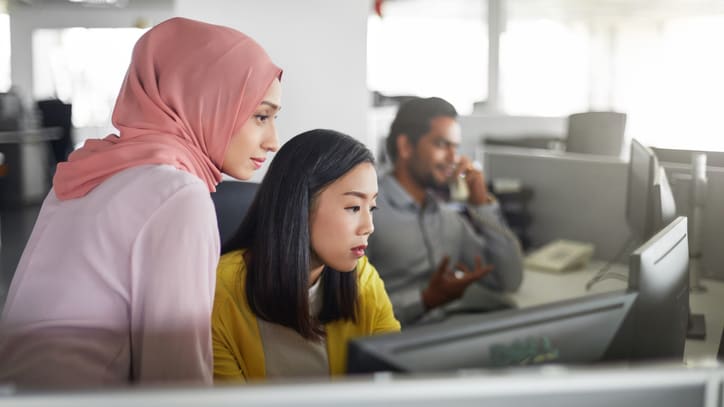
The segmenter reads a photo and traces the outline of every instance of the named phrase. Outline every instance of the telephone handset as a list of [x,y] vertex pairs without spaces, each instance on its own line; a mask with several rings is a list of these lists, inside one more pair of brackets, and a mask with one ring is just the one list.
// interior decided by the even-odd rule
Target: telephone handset
[[[465,176],[465,172],[461,172],[450,181],[448,185],[449,191],[449,199],[454,202],[466,203],[470,198],[470,192],[467,181]],[[482,164],[478,161],[472,161],[471,166],[475,171],[482,172]],[[459,162],[457,166],[461,165]]]
[[448,186],[450,194],[449,195],[451,201],[460,202],[467,202],[470,194],[468,186],[464,177],[457,176]]

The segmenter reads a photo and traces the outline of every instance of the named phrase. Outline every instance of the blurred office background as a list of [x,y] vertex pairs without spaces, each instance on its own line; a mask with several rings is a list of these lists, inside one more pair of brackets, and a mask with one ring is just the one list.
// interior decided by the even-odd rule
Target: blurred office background
[[[362,140],[378,153],[399,102],[410,96],[441,96],[451,101],[462,115],[463,151],[482,161],[487,147],[495,143],[560,149],[565,144],[570,114],[594,110],[626,113],[624,144],[633,137],[671,157],[673,172],[687,161],[690,151],[706,151],[713,166],[724,152],[724,102],[724,55],[719,50],[724,40],[724,0],[270,0],[0,0],[0,92],[4,92],[2,109],[19,99],[18,119],[0,130],[0,150],[5,156],[0,178],[2,241],[0,248],[0,305],[52,175],[51,142],[61,139],[60,133],[33,141],[26,135],[34,129],[52,126],[38,101],[54,101],[71,109],[70,149],[91,137],[102,137],[114,131],[109,118],[135,41],[152,25],[176,15],[232,26],[254,37],[284,69],[283,110],[278,120],[281,141],[312,127],[335,128]],[[622,204],[600,214],[598,222],[607,224],[602,242],[604,257],[610,257],[615,244],[605,242],[625,237],[624,211],[626,146],[621,156],[613,158],[611,200]],[[491,157],[502,164],[488,170],[499,177],[524,175],[500,169],[527,152]],[[724,198],[724,176],[712,169],[712,199]],[[709,276],[724,278],[724,269],[710,266]],[[724,230],[724,219],[715,218],[711,229]],[[536,244],[548,238],[539,226]],[[570,237],[594,241],[584,234]]]

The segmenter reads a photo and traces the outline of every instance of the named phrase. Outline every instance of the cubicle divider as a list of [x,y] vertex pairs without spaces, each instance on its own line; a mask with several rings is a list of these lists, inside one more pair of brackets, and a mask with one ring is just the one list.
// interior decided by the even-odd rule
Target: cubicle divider
[[703,407],[721,407],[724,370],[721,366],[688,368],[683,366],[652,365],[641,367],[617,367],[590,369],[568,369],[560,366],[514,371],[468,371],[455,374],[428,376],[395,376],[386,373],[355,378],[339,378],[333,381],[279,382],[272,384],[251,383],[241,386],[219,386],[211,388],[169,386],[54,393],[50,392],[28,393],[13,395],[11,388],[4,394],[0,386],[0,405],[25,406],[73,406],[78,407],[104,405],[145,407],[179,406],[315,406],[412,406],[419,407],[434,406],[539,407],[543,406],[568,407],[580,406],[593,407],[624,406],[667,407],[672,406]]
[[[702,239],[702,256],[703,270],[702,277],[706,277],[724,280],[724,250],[722,250],[724,239],[724,168],[708,166],[707,171],[708,187],[704,212]],[[689,206],[691,182],[691,165],[662,162],[662,165],[666,171],[669,179],[677,206],[677,214],[686,216],[689,212]]]
[[533,248],[554,240],[562,238],[594,243],[595,247],[594,257],[603,260],[612,260],[629,237],[629,231],[625,217],[628,163],[618,158],[580,154],[551,152],[546,150],[490,147],[486,151],[484,157],[486,176],[490,181],[499,178],[512,178],[533,189],[533,196],[528,207],[533,220],[529,230]]
[[567,117],[515,116],[496,114],[473,114],[459,116],[458,120],[461,127],[462,139],[461,152],[479,159],[483,158],[475,155],[478,149],[486,139],[515,141],[540,139],[544,145],[546,141],[561,140],[566,136]]
[[[630,235],[625,216],[628,162],[614,158],[592,155],[565,153],[532,149],[487,147],[483,160],[488,180],[499,178],[512,178],[533,189],[533,197],[528,206],[532,221],[529,232],[533,248],[560,238],[572,239],[589,242],[595,245],[594,257],[603,260],[611,260]],[[721,248],[724,240],[724,168],[707,167],[708,189],[703,236],[703,276],[724,280],[724,252]],[[665,167],[677,206],[677,214],[687,216],[689,183],[685,180],[691,170],[689,165],[663,162],[661,166]]]

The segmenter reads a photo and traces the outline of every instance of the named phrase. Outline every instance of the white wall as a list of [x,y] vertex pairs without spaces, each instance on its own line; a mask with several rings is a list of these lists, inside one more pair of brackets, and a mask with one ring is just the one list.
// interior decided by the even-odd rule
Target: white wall
[[[315,128],[330,128],[344,132],[374,147],[374,142],[368,134],[368,114],[370,98],[366,85],[366,51],[367,17],[371,9],[371,0],[269,0],[263,1],[241,0],[131,0],[127,8],[96,8],[39,0],[33,6],[13,1],[9,6],[11,21],[12,83],[18,88],[26,103],[30,105],[33,86],[32,67],[32,32],[38,28],[99,27],[131,27],[141,18],[153,25],[173,16],[181,16],[233,27],[252,36],[265,48],[275,62],[284,69],[282,108],[279,118],[279,134],[282,142],[303,131]],[[87,133],[77,128],[80,138],[104,136],[108,129],[89,128]]]
[[366,46],[367,18],[371,6],[369,0],[264,0],[176,0],[175,14],[235,28],[251,36],[265,48],[275,63],[284,69],[282,81],[282,110],[279,115],[278,126],[281,142],[303,131],[315,128],[329,128],[344,132],[364,142],[368,142],[367,115],[370,104],[370,97],[366,85]]
[[58,2],[45,2],[39,1],[34,5],[17,2],[10,2],[8,6],[11,30],[11,78],[13,86],[17,87],[26,104],[30,105],[33,85],[32,36],[34,30],[45,28],[66,28],[75,27],[98,28],[133,27],[140,18],[153,25],[173,16],[173,0],[152,0],[140,1],[136,0],[130,2],[127,8],[107,8],[85,7],[74,4],[66,4]]

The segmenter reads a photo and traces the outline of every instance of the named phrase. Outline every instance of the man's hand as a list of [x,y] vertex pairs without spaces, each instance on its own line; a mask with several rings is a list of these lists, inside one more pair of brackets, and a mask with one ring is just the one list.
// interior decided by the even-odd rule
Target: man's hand
[[470,191],[468,201],[471,205],[483,205],[491,202],[492,200],[487,188],[484,175],[481,169],[476,167],[467,156],[461,156],[453,175],[456,177],[464,176],[464,178]]
[[475,270],[471,273],[464,264],[458,263],[454,272],[448,268],[449,256],[443,258],[434,274],[431,277],[427,287],[422,293],[422,299],[423,303],[428,310],[438,307],[458,298],[461,297],[467,287],[494,269],[493,265],[483,265],[480,257],[476,255],[475,262]]

